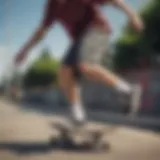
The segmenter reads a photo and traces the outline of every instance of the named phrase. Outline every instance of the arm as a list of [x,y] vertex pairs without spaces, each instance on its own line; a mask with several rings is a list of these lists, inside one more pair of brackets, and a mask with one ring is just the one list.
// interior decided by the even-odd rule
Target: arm
[[30,50],[43,39],[44,35],[45,36],[54,20],[55,20],[56,16],[57,6],[56,0],[48,0],[47,3],[47,4],[43,20],[42,21],[39,26],[28,41],[27,42],[18,53],[15,58],[15,63],[20,63],[27,55]]
[[128,17],[128,18],[132,25],[135,29],[136,30],[139,32],[143,30],[144,26],[143,27],[143,23],[139,15],[127,5],[124,1],[125,0],[111,0],[112,4],[122,10]]
[[27,42],[22,48],[16,56],[16,60],[15,58],[16,63],[20,61],[25,58],[25,57],[30,50],[37,44],[38,44],[39,41],[43,38],[46,33],[48,29],[49,28],[45,28],[44,26],[39,26],[31,37]]

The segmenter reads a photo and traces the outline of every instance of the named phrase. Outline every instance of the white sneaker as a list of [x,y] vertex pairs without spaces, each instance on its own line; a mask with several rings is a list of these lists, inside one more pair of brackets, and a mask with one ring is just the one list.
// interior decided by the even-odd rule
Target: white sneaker
[[75,105],[76,106],[71,106],[73,107],[71,113],[71,118],[73,123],[78,126],[81,125],[83,125],[86,121],[86,114],[85,110],[83,106]]
[[134,85],[133,85],[131,94],[130,107],[130,113],[129,114],[133,116],[135,116],[138,112],[140,108],[141,104],[142,89],[140,85],[136,84]]

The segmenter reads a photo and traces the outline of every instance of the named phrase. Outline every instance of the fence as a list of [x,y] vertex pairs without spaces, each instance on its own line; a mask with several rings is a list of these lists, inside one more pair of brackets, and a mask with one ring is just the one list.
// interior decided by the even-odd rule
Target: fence
[[[116,90],[105,85],[94,83],[89,82],[85,81],[82,86],[82,96],[84,103],[89,109],[94,110],[100,111],[115,112],[125,112],[129,101],[123,94],[117,92]],[[149,116],[160,116],[160,72],[158,71],[141,71],[139,72],[129,72],[124,74],[125,79],[126,79],[130,82],[134,83],[138,83],[142,86],[143,90],[143,94],[142,96],[140,110],[139,114],[141,114]],[[58,89],[52,89],[54,90],[40,92],[34,93],[26,93],[25,99],[31,102],[44,103],[48,105],[57,106],[63,106],[67,105],[67,102]]]

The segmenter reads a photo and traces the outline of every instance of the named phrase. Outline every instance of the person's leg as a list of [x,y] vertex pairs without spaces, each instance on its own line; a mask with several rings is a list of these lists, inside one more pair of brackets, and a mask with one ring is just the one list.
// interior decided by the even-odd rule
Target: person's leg
[[138,108],[138,107],[140,100],[141,88],[136,86],[136,87],[132,85],[128,82],[124,80],[117,75],[113,73],[106,68],[104,68],[100,65],[102,56],[103,57],[103,52],[107,52],[108,47],[107,46],[108,41],[107,40],[107,34],[101,30],[92,28],[88,32],[84,37],[82,44],[81,57],[81,63],[79,64],[79,68],[82,74],[86,77],[92,80],[97,81],[103,82],[104,84],[109,85],[124,93],[126,93],[129,95],[131,95],[131,106],[132,112],[135,112]]
[[80,67],[81,72],[88,78],[92,80],[98,81],[104,83],[121,91],[128,93],[131,91],[131,85],[126,81],[125,81],[115,74],[110,71],[106,68],[103,68],[103,67],[99,65],[85,64],[81,64]]
[[80,90],[80,86],[78,82],[77,76],[75,76],[76,69],[77,57],[78,42],[76,41],[68,51],[65,58],[64,59],[60,68],[58,78],[59,76],[59,84],[61,88],[68,100],[70,104],[70,108],[72,116],[72,120],[76,123],[84,123],[86,119],[86,115],[84,107],[81,100]]
[[85,64],[81,64],[80,67],[81,72],[89,79],[96,81],[98,81],[115,88],[116,89],[131,96],[130,101],[130,105],[128,109],[128,111],[131,115],[135,115],[138,111],[140,106],[140,102],[142,93],[141,87],[138,84],[132,85],[126,81],[122,79],[115,74],[109,71],[109,70],[98,65]]
[[77,123],[83,123],[84,120],[85,122],[85,111],[81,101],[80,93],[80,89],[78,84],[75,78],[73,69],[70,66],[62,65],[59,71],[59,84],[61,88],[69,102],[71,106],[70,107],[72,119],[74,121]]
[[116,88],[123,91],[128,92],[130,92],[131,87],[130,87],[129,83],[128,83],[123,80],[118,76],[107,69],[102,67],[101,62],[105,52],[107,52],[108,48],[108,36],[106,32],[98,28],[89,28],[87,32],[85,33],[81,42],[81,54],[79,66],[80,72],[87,77],[93,80],[95,80],[99,81]]

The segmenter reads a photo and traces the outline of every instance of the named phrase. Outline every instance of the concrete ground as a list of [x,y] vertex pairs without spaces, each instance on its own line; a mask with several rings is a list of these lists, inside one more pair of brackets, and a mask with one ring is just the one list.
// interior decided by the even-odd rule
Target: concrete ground
[[[96,159],[103,160],[150,160],[160,160],[160,136],[152,132],[147,131],[128,128],[122,126],[118,126],[115,131],[111,132],[106,136],[112,146],[110,151],[105,153],[91,153],[68,151],[56,150],[50,147],[48,138],[53,134],[53,130],[50,126],[49,123],[53,121],[58,118],[56,117],[49,116],[34,112],[28,111],[28,112],[23,110],[19,107],[15,105],[12,105],[8,102],[3,101],[5,100],[0,100],[0,160],[54,160],[52,159],[61,160],[98,160]],[[92,126],[97,124],[90,123]],[[110,127],[107,124],[106,129]]]

